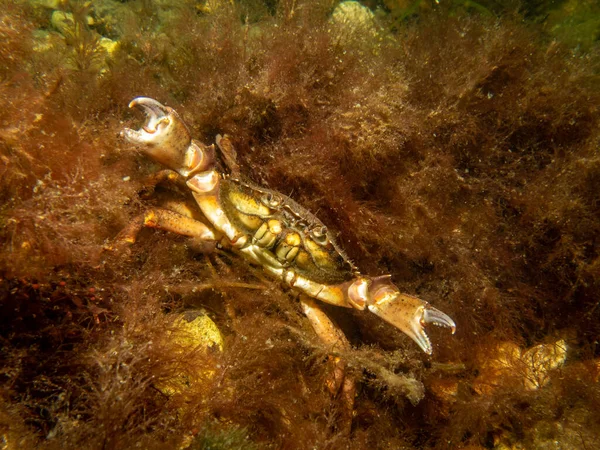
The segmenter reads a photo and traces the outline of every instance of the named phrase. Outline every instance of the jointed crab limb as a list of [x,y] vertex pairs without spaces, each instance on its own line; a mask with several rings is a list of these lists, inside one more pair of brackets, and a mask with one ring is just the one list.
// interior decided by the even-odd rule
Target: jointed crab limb
[[391,276],[387,275],[373,278],[359,278],[348,287],[349,302],[356,308],[361,310],[365,308],[399,329],[416,342],[426,354],[432,354],[432,347],[424,328],[428,324],[450,328],[453,335],[456,328],[454,321],[446,314],[433,307],[427,302],[416,297],[401,293],[397,287],[391,282]]
[[[335,353],[341,353],[350,350],[351,346],[348,340],[339,327],[333,323],[331,319],[325,314],[315,301],[306,296],[300,295],[300,301],[303,311],[309,320],[315,332],[328,349]],[[343,410],[346,426],[350,428],[356,388],[355,380],[351,377],[346,376],[346,365],[344,360],[340,356],[334,355],[330,355],[329,360],[333,365],[333,378],[327,382],[327,387],[333,396],[338,396],[342,401],[344,409]]]
[[153,208],[138,216],[125,228],[117,236],[114,243],[105,247],[108,250],[114,250],[125,244],[131,244],[135,242],[140,231],[143,227],[156,228],[173,232],[184,236],[188,236],[203,241],[217,241],[218,237],[213,230],[201,222],[194,219],[170,210],[159,208]]
[[333,286],[319,285],[308,280],[294,280],[291,286],[319,300],[338,306],[355,308],[362,311],[366,309],[380,317],[403,332],[417,343],[426,354],[432,354],[432,346],[424,328],[428,324],[451,328],[453,335],[456,328],[454,321],[446,314],[433,307],[427,302],[416,297],[401,293],[397,287],[392,283],[389,275],[371,278],[360,276],[348,282]]
[[221,152],[224,158],[226,164],[230,171],[231,176],[234,178],[240,178],[240,169],[238,164],[236,160],[237,154],[234,148],[228,135],[220,136],[222,135],[216,135],[215,141]]
[[387,294],[367,307],[369,310],[394,326],[399,329],[416,342],[425,353],[431,355],[433,350],[431,343],[425,331],[424,327],[428,324],[451,328],[452,334],[454,334],[456,327],[455,323],[449,316],[430,305],[426,302],[415,297],[395,291],[397,292]]
[[206,146],[192,139],[187,127],[174,110],[161,104],[153,99],[145,97],[138,97],[131,101],[129,106],[138,108],[146,114],[146,123],[138,130],[126,128],[121,133],[128,141],[140,145],[145,153],[155,161],[177,172],[186,178],[195,173],[201,172],[214,165],[214,146]]
[[302,295],[300,301],[304,313],[307,317],[316,333],[327,348],[336,353],[347,351],[350,347],[350,343],[339,327],[336,326],[317,304],[314,300],[306,296]]

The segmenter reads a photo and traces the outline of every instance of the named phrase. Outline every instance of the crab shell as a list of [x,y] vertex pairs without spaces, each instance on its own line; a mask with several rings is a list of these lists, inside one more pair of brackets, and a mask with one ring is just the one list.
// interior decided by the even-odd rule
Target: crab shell
[[401,293],[388,276],[370,277],[361,275],[337,244],[326,227],[317,217],[285,195],[218,172],[215,168],[214,146],[206,146],[192,139],[189,130],[175,111],[150,98],[137,97],[128,106],[138,108],[146,114],[146,123],[138,130],[124,129],[122,133],[125,139],[135,144],[152,159],[183,176],[199,207],[218,235],[224,235],[234,249],[249,260],[262,267],[266,273],[308,296],[338,306],[371,311],[396,327],[410,337],[428,354],[432,354],[432,347],[424,328],[428,323],[451,328],[455,332],[455,323],[450,317],[418,298]]

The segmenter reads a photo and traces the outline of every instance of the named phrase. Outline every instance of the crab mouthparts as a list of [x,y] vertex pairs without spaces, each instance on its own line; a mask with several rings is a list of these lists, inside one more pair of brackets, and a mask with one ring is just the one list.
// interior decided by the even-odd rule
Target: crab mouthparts
[[128,104],[130,108],[136,108],[142,111],[146,116],[146,123],[138,130],[134,130],[126,127],[121,133],[125,138],[131,142],[141,144],[146,143],[153,139],[153,135],[158,131],[158,126],[162,123],[169,120],[168,117],[169,112],[167,108],[156,100],[146,97],[137,97]]

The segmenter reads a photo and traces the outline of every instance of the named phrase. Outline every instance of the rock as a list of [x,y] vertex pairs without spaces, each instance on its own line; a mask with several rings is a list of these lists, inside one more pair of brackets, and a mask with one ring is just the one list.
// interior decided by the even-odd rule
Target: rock
[[565,363],[567,354],[567,345],[564,340],[560,340],[554,343],[538,345],[524,352],[521,358],[526,368],[524,380],[523,381],[527,390],[535,390],[542,387],[548,383],[549,379],[549,375],[551,371],[560,367]]
[[52,10],[57,10],[59,9],[66,3],[65,0],[30,0],[29,2],[31,6],[35,8],[39,7]]
[[64,48],[64,40],[58,33],[54,32],[50,32],[43,30],[36,30],[32,32],[33,40],[33,44],[32,48],[34,52],[39,53],[43,53],[47,52],[54,51],[58,48]]
[[102,48],[106,51],[107,55],[108,58],[112,58],[114,55],[119,46],[119,42],[110,39],[105,37],[102,37],[99,43]]
[[346,1],[339,3],[334,10],[330,19],[331,27],[330,32],[335,34],[343,44],[349,44],[356,40],[360,40],[364,41],[365,39],[374,38],[378,36],[374,15],[370,9],[356,1]]
[[515,367],[519,365],[519,359],[521,355],[521,349],[515,344],[511,342],[499,342],[491,349],[486,349],[478,356],[477,360],[479,364],[479,375],[475,380],[473,386],[476,392],[482,395],[489,395],[504,382],[503,378],[514,375]]
[[[168,336],[173,346],[173,350],[176,355],[183,355],[187,354],[194,355],[199,348],[212,349],[222,352],[223,346],[223,341],[221,333],[215,323],[206,314],[196,311],[188,311],[175,319],[172,330],[168,332]],[[202,379],[209,379],[214,375],[214,371],[210,370],[202,370],[201,373],[190,373],[184,370],[181,374],[168,380],[157,383],[155,383],[155,387],[165,395],[170,396],[181,393],[195,382]]]
[[549,382],[551,371],[560,367],[565,363],[567,354],[567,345],[565,340],[561,339],[553,343],[538,345],[524,351],[512,342],[499,342],[490,350],[483,352],[478,359],[480,363],[480,374],[474,382],[474,389],[480,394],[485,395],[490,394],[508,379],[517,380],[521,382],[526,390],[532,391],[541,388]]
[[[68,35],[73,34],[75,23],[73,13],[57,10],[52,13],[51,19],[51,23],[54,28],[64,36]],[[87,25],[92,25],[94,22],[90,16],[86,16],[86,21]]]

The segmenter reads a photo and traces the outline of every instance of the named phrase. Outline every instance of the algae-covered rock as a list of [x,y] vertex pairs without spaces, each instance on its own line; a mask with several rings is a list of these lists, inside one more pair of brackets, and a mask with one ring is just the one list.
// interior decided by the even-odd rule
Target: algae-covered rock
[[367,7],[356,1],[346,1],[340,3],[334,10],[330,19],[331,29],[330,31],[339,38],[341,43],[345,44],[349,44],[356,39],[366,40],[378,37],[377,29],[373,12]]
[[[172,351],[175,356],[198,355],[198,350],[209,349],[213,349],[217,351],[222,351],[223,347],[223,340],[220,332],[217,326],[206,314],[196,311],[189,311],[180,315],[174,320],[173,327],[167,334],[169,340],[172,347]],[[182,373],[168,380],[154,384],[159,391],[168,396],[180,393],[193,384],[203,379],[211,378],[215,372],[210,370],[202,370],[201,373],[192,373],[188,370],[183,369]]]
[[32,48],[35,53],[43,53],[53,51],[64,51],[65,46],[64,41],[58,33],[54,32],[50,32],[43,30],[35,30],[32,34],[33,40],[33,44]]
[[342,26],[342,25],[350,28],[367,30],[373,28],[374,24],[374,15],[370,9],[356,1],[346,1],[338,4],[332,14],[331,20],[333,24]]
[[[215,347],[221,352],[223,348],[223,339],[217,326],[208,315],[197,311],[188,311],[180,316],[175,322],[175,330],[171,331],[170,334],[173,341],[184,347],[194,348],[200,345],[207,347]],[[186,350],[182,347],[181,352]]]
[[[119,46],[119,42],[102,36],[91,27],[96,24],[94,19],[84,11],[80,11],[76,14],[59,10],[52,12],[51,21],[52,27],[57,31],[57,35],[62,37],[67,48],[65,66],[73,70],[92,71],[103,75],[108,69],[108,60],[112,59]],[[38,51],[53,51],[57,47],[49,45],[46,38],[39,41]]]
[[110,39],[105,37],[102,37],[99,43],[102,48],[106,51],[107,55],[108,59],[109,58],[113,57],[119,46],[119,42]]
[[564,339],[551,343],[538,345],[526,350],[522,349],[512,342],[501,342],[495,345],[492,349],[481,354],[479,358],[480,364],[479,368],[480,374],[474,383],[474,387],[477,392],[484,395],[491,394],[497,388],[503,384],[507,378],[516,379],[521,383],[526,390],[531,391],[544,387],[550,380],[550,375],[552,371],[560,367],[565,363],[567,355],[567,345]]
[[[72,30],[76,25],[74,16],[72,13],[59,10],[57,10],[52,13],[51,19],[51,23],[54,28],[63,35],[65,36],[68,34],[73,32]],[[93,18],[89,16],[85,16],[85,20],[87,25],[91,25],[94,23]]]
[[57,10],[61,8],[67,2],[64,0],[30,0],[29,3],[33,8],[43,8],[51,10]]
[[565,341],[561,339],[553,343],[547,344],[541,344],[533,347],[522,354],[521,359],[525,365],[526,369],[524,383],[527,390],[535,390],[544,386],[548,383],[551,371],[560,367],[564,364],[566,360],[568,347]]
[[196,8],[198,12],[205,14],[213,14],[218,12],[225,7],[233,5],[233,0],[204,0],[196,3]]

